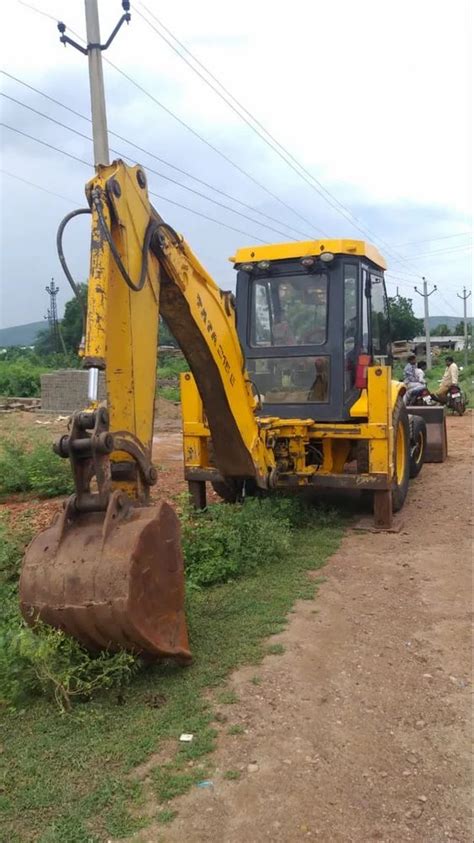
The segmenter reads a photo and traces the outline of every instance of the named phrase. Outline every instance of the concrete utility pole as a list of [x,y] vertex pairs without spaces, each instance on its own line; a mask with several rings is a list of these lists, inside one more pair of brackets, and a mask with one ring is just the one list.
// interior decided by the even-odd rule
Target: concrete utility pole
[[438,289],[435,284],[432,291],[428,293],[428,285],[425,277],[423,277],[423,292],[414,287],[415,291],[423,297],[424,301],[424,323],[426,347],[426,360],[428,371],[432,368],[430,335],[429,316],[429,311],[428,298]]
[[468,332],[467,309],[467,300],[471,295],[471,291],[467,292],[465,286],[463,289],[463,294],[457,294],[457,297],[463,300],[463,304],[464,312],[463,316],[464,324],[464,366],[467,367],[468,363]]
[[86,34],[87,32],[89,76],[91,103],[92,123],[94,154],[94,165],[106,165],[110,163],[109,156],[107,121],[104,84],[98,8],[98,0],[85,0]]
[[[123,24],[130,22],[130,0],[122,0],[123,14],[105,43],[101,45],[98,6],[98,0],[84,0],[85,8],[87,47],[84,47],[66,35],[66,25],[62,22],[58,22],[58,29],[60,33],[60,40],[66,47],[67,43],[88,57],[94,156],[95,166],[110,164],[105,96],[102,59],[102,51],[108,49]],[[88,400],[97,401],[99,372],[98,368],[92,366],[89,370],[88,389]]]

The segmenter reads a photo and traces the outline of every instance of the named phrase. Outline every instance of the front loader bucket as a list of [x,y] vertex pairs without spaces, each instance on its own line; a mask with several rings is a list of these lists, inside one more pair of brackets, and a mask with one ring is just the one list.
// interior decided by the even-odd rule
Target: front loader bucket
[[178,518],[169,504],[162,502],[155,507],[131,507],[116,492],[106,513],[98,512],[71,514],[71,506],[47,529],[38,535],[28,547],[24,558],[20,582],[20,603],[22,614],[31,626],[39,619],[49,625],[61,629],[92,651],[125,649],[159,658],[175,658],[183,663],[191,660],[184,611],[184,570]]
[[420,416],[426,422],[426,447],[425,451],[424,462],[445,462],[448,453],[447,444],[446,415],[444,406],[433,406],[410,406],[408,409],[410,415]]

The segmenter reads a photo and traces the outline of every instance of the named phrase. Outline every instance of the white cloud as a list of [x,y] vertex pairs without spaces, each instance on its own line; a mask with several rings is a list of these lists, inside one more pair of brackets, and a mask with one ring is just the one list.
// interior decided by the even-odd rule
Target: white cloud
[[[463,0],[359,0],[336,0],[323,4],[307,0],[295,0],[290,6],[264,0],[242,0],[233,11],[219,0],[203,0],[199,5],[180,0],[168,7],[146,0],[146,4],[208,65],[229,89],[346,205],[387,241],[397,242],[464,231],[470,215],[470,3]],[[259,141],[238,119],[143,22],[132,3],[132,24],[122,29],[107,55],[163,102],[305,216],[330,232],[354,233],[352,228]],[[105,66],[110,126],[165,158],[297,227],[305,225],[203,146],[112,69]],[[60,46],[54,22],[12,2],[4,11],[4,68],[63,99],[72,107],[88,113],[87,61],[80,53]],[[20,215],[24,216],[36,254],[28,272],[28,252],[13,264],[3,253],[4,279],[30,290],[32,274],[41,266],[47,281],[55,262],[53,228],[67,206],[17,183],[14,201],[15,215],[4,207],[2,234],[9,244]],[[3,166],[60,192],[81,197],[87,170],[21,139],[13,143],[5,133]],[[164,205],[208,267],[228,285],[233,274],[225,261],[235,246],[249,240]],[[88,158],[88,144],[10,105],[6,110],[13,124]],[[451,291],[467,280],[469,262],[462,252],[414,262],[414,271],[433,271]],[[248,231],[275,240],[279,237],[151,177],[154,189]],[[38,9],[63,19],[70,29],[84,34],[83,0],[30,0]],[[10,83],[7,92],[88,133],[87,125]],[[108,35],[121,11],[118,0],[99,0],[103,40]],[[31,300],[31,313],[24,321],[41,317],[39,287]],[[5,321],[19,321],[20,305],[5,307]],[[86,265],[87,245],[74,245],[79,263]],[[149,158],[144,164],[169,173]],[[4,181],[6,192],[11,194],[11,182]]]

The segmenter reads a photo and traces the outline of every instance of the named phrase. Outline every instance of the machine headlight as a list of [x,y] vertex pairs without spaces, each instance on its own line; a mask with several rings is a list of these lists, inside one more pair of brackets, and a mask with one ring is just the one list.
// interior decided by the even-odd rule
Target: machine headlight
[[324,263],[328,263],[334,260],[334,254],[330,252],[323,252],[320,256],[320,260],[324,262]]

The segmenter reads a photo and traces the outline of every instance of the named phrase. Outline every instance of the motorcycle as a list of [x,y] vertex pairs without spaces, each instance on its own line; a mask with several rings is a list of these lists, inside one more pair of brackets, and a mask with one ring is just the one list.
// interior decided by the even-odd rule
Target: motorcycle
[[422,388],[413,390],[408,393],[406,401],[406,406],[428,406],[432,405],[436,403],[433,396],[426,386]]
[[459,385],[450,385],[446,398],[446,406],[459,416],[463,415],[466,409],[467,403],[466,396]]

